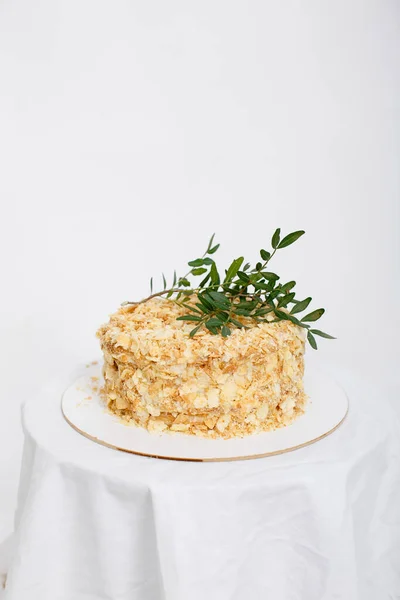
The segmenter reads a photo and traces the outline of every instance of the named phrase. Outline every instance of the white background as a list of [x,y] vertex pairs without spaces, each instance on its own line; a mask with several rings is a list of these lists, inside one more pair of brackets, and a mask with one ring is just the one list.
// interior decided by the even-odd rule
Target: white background
[[345,365],[393,391],[398,386],[399,284],[399,168],[400,8],[396,0],[234,1],[40,0],[0,0],[0,147],[1,253],[0,336],[0,539],[11,530],[22,441],[19,419],[20,405],[53,375],[65,375],[78,364],[98,356],[95,330],[124,299],[138,299],[147,292],[149,275],[184,269],[185,262],[201,252],[212,232],[217,232],[222,262],[243,253],[254,260],[277,225],[287,232],[304,227],[308,235],[279,255],[274,264],[284,279],[297,279],[300,295],[313,295],[315,305],[329,308],[320,327],[338,336],[338,342],[321,342],[317,360]]

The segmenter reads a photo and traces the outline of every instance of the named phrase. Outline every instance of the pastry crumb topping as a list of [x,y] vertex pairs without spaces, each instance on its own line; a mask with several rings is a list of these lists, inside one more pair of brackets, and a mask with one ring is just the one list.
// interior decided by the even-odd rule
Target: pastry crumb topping
[[289,424],[304,411],[306,397],[303,387],[305,333],[303,329],[288,321],[257,324],[249,320],[241,319],[248,329],[235,329],[229,337],[216,336],[204,329],[190,339],[191,324],[176,318],[185,313],[183,308],[168,300],[154,298],[145,303],[121,308],[97,332],[104,355],[103,371],[105,383],[103,391],[109,410],[124,420],[145,428],[152,432],[171,431],[214,438],[219,437],[230,438],[273,429]]

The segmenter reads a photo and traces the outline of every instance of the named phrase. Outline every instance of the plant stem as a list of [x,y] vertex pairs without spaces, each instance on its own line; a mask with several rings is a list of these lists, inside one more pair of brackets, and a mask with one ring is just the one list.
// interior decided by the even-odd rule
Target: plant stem
[[[149,300],[153,298],[162,296],[169,293],[178,292],[182,291],[185,288],[170,288],[172,289],[168,289],[152,294],[145,298],[139,301],[126,301],[122,303],[122,306],[131,305],[138,305],[144,303]],[[196,290],[189,290],[194,292]]]

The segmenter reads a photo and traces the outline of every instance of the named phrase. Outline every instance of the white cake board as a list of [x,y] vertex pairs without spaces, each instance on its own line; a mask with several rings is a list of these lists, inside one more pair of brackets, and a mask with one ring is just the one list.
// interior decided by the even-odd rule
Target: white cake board
[[103,384],[99,366],[94,366],[65,391],[62,398],[62,412],[68,423],[77,431],[93,441],[115,449],[145,456],[174,460],[197,461],[219,461],[240,460],[270,456],[294,450],[318,441],[333,432],[345,419],[348,409],[348,399],[343,389],[328,376],[318,371],[307,371],[305,378],[305,389],[310,398],[305,414],[298,418],[293,424],[277,430],[234,439],[206,439],[179,433],[150,434],[147,430],[121,422],[116,416],[109,413],[99,395],[93,391],[93,377],[98,377],[97,385]]

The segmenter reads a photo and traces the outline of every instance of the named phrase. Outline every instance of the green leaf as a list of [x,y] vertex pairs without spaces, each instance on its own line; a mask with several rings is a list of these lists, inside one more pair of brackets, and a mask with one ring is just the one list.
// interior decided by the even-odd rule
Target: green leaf
[[205,297],[205,293],[200,293],[202,294],[198,294],[198,299],[201,304],[207,309],[207,312],[209,312],[213,310],[213,306],[211,302]]
[[274,280],[276,281],[280,279],[280,277],[276,274],[272,272],[263,272],[265,271],[261,272],[262,276],[266,279],[270,280]]
[[261,269],[263,266],[261,262],[257,262],[256,265],[256,269],[257,271],[261,270]]
[[211,276],[211,274],[209,271],[205,278],[201,281],[198,287],[202,288],[205,287],[206,283],[210,280]]
[[151,277],[150,282],[150,292],[152,295],[153,291],[153,277]]
[[271,257],[271,253],[263,249],[259,251],[261,252],[260,253],[261,257],[264,261],[268,261]]
[[221,332],[223,337],[227,337],[231,335],[231,331],[230,328],[223,324]]
[[279,289],[273,289],[270,293],[268,297],[268,303],[269,303],[279,295],[280,291]]
[[314,329],[310,329],[311,333],[327,339],[336,339],[336,338],[320,330]]
[[188,309],[188,310],[202,315],[203,313],[199,310],[195,308],[191,305],[184,302],[183,301],[183,306]]
[[247,285],[240,281],[240,280],[235,283],[234,283],[232,287],[223,284],[222,287],[225,293],[229,295],[229,299],[236,297],[239,293],[242,294],[246,294],[247,292]]
[[195,337],[194,336],[199,330],[202,326],[201,324],[199,325],[190,331],[189,336],[191,338]]
[[259,302],[259,301],[256,297],[256,299],[249,301],[244,301],[237,304],[233,304],[232,309],[235,314],[245,316],[250,316],[250,315],[254,309],[258,306]]
[[207,253],[211,255],[215,253],[218,249],[220,246],[220,244],[218,244],[213,247],[209,249]]
[[238,278],[244,283],[248,283],[247,284],[250,282],[250,278],[244,271],[240,271],[240,269],[237,274]]
[[192,274],[192,275],[196,276],[201,275],[207,272],[207,269],[203,267],[198,267],[200,268],[193,268],[191,272]]
[[303,321],[315,321],[317,320],[324,314],[325,310],[326,309],[320,308],[310,313],[301,319]]
[[289,292],[296,284],[296,282],[294,281],[290,281],[285,284],[281,285],[281,289],[286,292]]
[[211,265],[214,264],[214,260],[210,258],[207,257],[203,259],[203,264],[207,265]]
[[257,298],[247,301],[242,301],[234,305],[236,307],[240,309],[247,309],[252,310],[258,306],[259,300]]
[[270,292],[274,291],[274,287],[276,282],[273,280],[271,280],[268,285],[268,290],[266,291]]
[[287,320],[298,326],[302,327],[307,328],[307,325],[303,324],[295,317],[290,314],[285,312],[278,309],[274,309],[274,313],[279,319],[280,320]]
[[289,315],[285,312],[278,309],[274,309],[274,314],[281,320],[290,320],[289,317]]
[[167,286],[166,279],[164,273],[162,273],[163,285],[163,289],[165,290]]
[[220,309],[217,313],[216,317],[220,319],[222,321],[226,323],[227,322],[230,320],[230,316],[228,312],[221,310]]
[[220,328],[214,327],[210,327],[212,326],[206,328],[213,334],[214,335],[215,335],[219,334],[220,330]]
[[273,249],[277,249],[278,246],[280,241],[280,228],[278,228],[274,233],[271,240],[271,244],[273,248]]
[[243,271],[247,271],[250,267],[250,263],[246,263],[243,268]]
[[181,286],[181,285],[185,287],[190,287],[191,284],[190,283],[186,278],[180,278],[178,282],[178,285]]
[[204,306],[204,305],[200,303],[196,303],[196,305],[203,313],[208,314],[212,309],[209,310],[209,309]]
[[241,322],[231,317],[230,320],[230,322],[234,324],[236,327],[241,328],[246,328]]
[[312,331],[308,331],[307,336],[308,341],[313,349],[317,350],[318,346],[315,338],[311,332]]
[[175,286],[177,282],[177,277],[176,270],[174,270],[174,274],[172,287],[176,287]]
[[307,308],[313,298],[309,297],[304,300],[297,303],[293,306],[291,310],[291,314],[293,314],[298,313],[303,311]]
[[263,316],[273,311],[272,307],[267,307],[269,308],[262,308],[255,311],[254,314],[256,316]]
[[204,264],[204,260],[202,258],[198,258],[198,259],[193,260],[189,262],[188,263],[189,266],[196,267],[202,266]]
[[206,253],[210,253],[209,252],[212,247],[213,242],[215,237],[215,233],[213,233],[209,241]]
[[224,323],[222,320],[217,317],[213,317],[209,319],[208,319],[205,324],[207,328],[212,327],[219,327],[223,325]]
[[228,305],[224,304],[214,300],[212,300],[213,308],[214,311],[226,311],[230,309],[230,304]]
[[269,289],[268,284],[265,283],[261,281],[256,281],[258,282],[254,282],[253,285],[256,290],[267,290]]
[[289,320],[293,323],[303,328],[308,329],[309,326],[303,323],[295,317],[289,314],[289,316],[288,320]]
[[278,307],[285,307],[292,301],[295,296],[295,292],[287,294],[280,299],[278,303]]
[[227,271],[226,276],[224,281],[227,282],[231,281],[236,275],[242,264],[244,259],[244,257],[239,257],[233,261]]
[[244,316],[248,317],[252,311],[254,309],[243,309],[235,308],[234,311],[235,314],[240,316]]
[[192,321],[197,322],[202,321],[202,317],[193,315],[182,315],[184,316],[180,316],[175,320],[182,321]]
[[207,295],[211,297],[214,302],[216,302],[215,301],[228,308],[229,308],[231,304],[229,300],[225,295],[220,292],[216,291],[209,291],[208,290]]
[[221,284],[220,283],[220,277],[215,263],[214,262],[211,266],[210,272],[211,280],[212,284],[217,285]]
[[277,247],[280,249],[286,247],[290,245],[296,241],[303,235],[304,235],[305,231],[297,231],[292,233],[291,233],[284,237]]

